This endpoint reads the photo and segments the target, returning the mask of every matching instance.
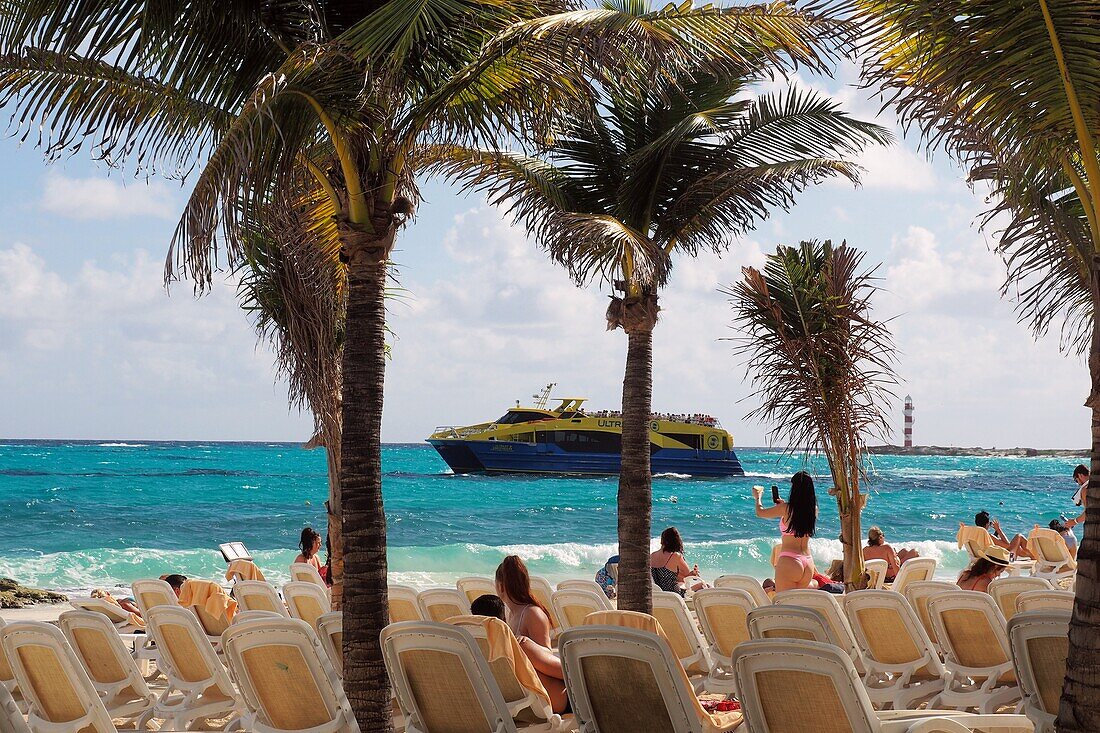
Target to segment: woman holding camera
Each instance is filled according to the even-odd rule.
[[[787,502],[780,499],[772,507],[764,508],[761,503],[763,487],[753,486],[756,515],[761,518],[780,520],[781,547],[775,566],[775,582],[777,591],[806,588],[818,588],[817,583],[814,579],[815,567],[809,552],[809,539],[814,535],[818,508],[814,484],[808,473],[803,471],[795,474],[791,480],[791,489]]]

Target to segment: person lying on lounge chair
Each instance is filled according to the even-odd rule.
[[[100,599],[117,606],[130,613],[135,615],[139,618],[143,618],[140,610],[136,604],[135,600],[131,598],[114,598],[106,589],[98,588],[91,591],[91,598]]]
[[[1018,558],[1035,559],[1035,555],[1031,551],[1024,536],[1016,534],[1010,541],[1002,530],[998,520],[992,519],[989,512],[982,510],[975,517],[975,525],[988,531],[995,545],[1007,550]]]

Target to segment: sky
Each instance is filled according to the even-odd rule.
[[[276,379],[269,349],[258,343],[248,318],[236,305],[233,278],[223,276],[210,294],[196,299],[188,283],[162,286],[165,253],[187,193],[186,183],[129,178],[79,155],[50,165],[34,146],[3,136],[0,146],[0,438],[306,441],[311,433],[312,419],[288,407],[285,386]],[[718,416],[740,445],[766,445],[768,425],[744,419],[754,404],[751,384],[733,348],[732,310],[719,288],[738,281],[743,265],[757,266],[775,246],[812,238],[846,240],[880,265],[882,291],[874,299],[876,317],[889,318],[899,353],[899,400],[889,406],[897,443],[901,434],[901,395],[911,394],[915,404],[915,443],[929,445],[1080,448],[1089,445],[1088,377],[1083,358],[1061,353],[1056,335],[1037,341],[1014,316],[1013,303],[1000,297],[1005,268],[993,250],[994,232],[977,228],[986,202],[966,186],[963,173],[941,153],[930,159],[912,134],[894,146],[866,151],[862,187],[831,180],[801,195],[791,212],[776,212],[753,231],[733,239],[727,253],[675,261],[671,282],[661,295],[662,316],[654,334],[654,410],[666,412],[703,412]],[[545,383],[556,382],[555,395],[587,397],[592,408],[616,409],[620,404],[626,337],[604,329],[607,287],[579,288],[484,197],[439,182],[421,181],[424,200],[394,253],[405,295],[389,307],[394,349],[388,365],[383,441],[418,442],[439,425],[467,424],[496,418],[518,399],[527,404]],[[894,115],[856,87],[857,70],[844,65],[833,79],[791,79],[830,94],[854,115],[898,129]]]

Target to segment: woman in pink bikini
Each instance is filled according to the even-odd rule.
[[[755,511],[759,518],[780,519],[781,547],[775,567],[775,582],[777,591],[804,588],[818,588],[817,583],[814,579],[815,567],[809,552],[809,540],[814,534],[818,509],[816,495],[812,478],[805,472],[798,472],[791,478],[791,489],[787,502],[781,500],[774,507],[764,508],[761,503],[763,487],[753,487],[753,493],[756,504]]]

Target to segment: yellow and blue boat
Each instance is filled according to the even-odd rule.
[[[524,473],[590,475],[617,475],[620,468],[622,423],[621,413],[608,411],[587,412],[583,408],[584,398],[557,398],[557,407],[548,408],[553,383],[537,395],[534,407],[521,407],[518,402],[496,421],[472,425],[437,428],[427,440],[455,473]],[[743,470],[735,452],[732,437],[715,418],[703,414],[685,415],[654,414],[650,421],[651,469],[654,474],[681,474],[710,477],[744,475]]]

